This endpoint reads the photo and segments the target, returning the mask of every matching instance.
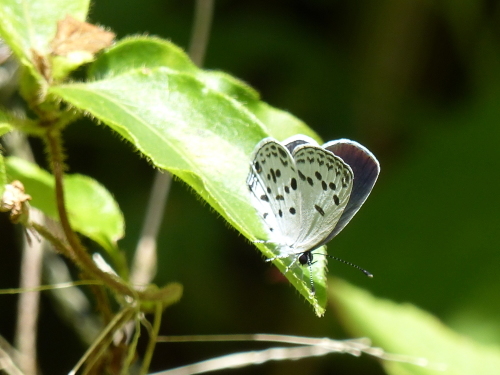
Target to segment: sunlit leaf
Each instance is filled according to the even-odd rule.
[[[0,152],[0,198],[2,197],[5,189],[5,185],[7,184],[7,179],[5,169],[5,164],[3,155]]]
[[[66,195],[66,201],[70,222],[74,229],[97,242],[112,255],[116,256],[117,246],[116,242],[124,235],[124,222],[122,213],[112,196],[105,188],[92,178],[77,174],[65,176],[64,183]],[[53,219],[58,220],[58,215],[55,198],[54,180],[51,174],[43,170],[37,166],[22,159],[13,157],[6,158],[7,174],[10,180],[18,179],[24,184],[27,194],[32,196],[30,204],[39,209]]]
[[[69,14],[75,18],[83,21],[86,17],[90,1],[86,0],[64,1],[66,0],[25,0],[21,1],[11,0],[2,0],[0,3],[0,13],[2,16],[2,22],[0,22],[0,35],[13,51],[23,65],[27,66],[36,77],[40,72],[43,61],[50,54],[50,43],[56,34],[57,22]]]
[[[500,367],[500,348],[480,344],[451,330],[430,314],[410,304],[399,304],[383,299],[378,299],[367,292],[339,280],[336,280],[330,284],[329,293],[333,300],[341,319],[355,336],[365,336],[371,339],[374,345],[382,347],[386,352],[408,356],[414,359],[421,358],[428,360],[428,365],[423,367],[406,363],[387,361],[382,362],[389,375],[436,375],[440,374],[453,375],[465,375],[476,374],[489,375],[497,374]]]
[[[103,78],[87,83],[75,83],[51,88],[49,92],[59,96],[74,106],[91,114],[127,139],[157,166],[178,176],[192,187],[215,209],[250,240],[265,238],[261,223],[250,202],[246,178],[249,168],[250,156],[255,145],[263,138],[269,135],[282,139],[293,133],[315,135],[307,126],[289,114],[272,108],[259,100],[258,94],[246,84],[223,73],[198,71],[181,50],[167,42],[155,39],[139,38],[125,41],[126,49],[121,43],[104,54],[95,63],[91,71],[91,78]],[[326,295],[324,288],[324,269],[319,262],[313,274],[319,288],[316,298],[311,295],[309,281],[303,274],[301,267],[296,267],[285,275],[293,284],[313,305],[318,315],[323,314]],[[290,260],[275,260],[276,265],[283,272]],[[261,244],[257,245],[267,257],[273,256],[271,250]],[[142,44],[149,54],[140,52]],[[133,55],[127,57],[127,50],[132,51]],[[319,304],[317,295],[322,296]]]

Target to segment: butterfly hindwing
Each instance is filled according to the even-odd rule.
[[[344,162],[348,164],[352,170],[354,175],[354,181],[352,190],[349,201],[340,219],[335,228],[327,240],[329,241],[341,231],[357,212],[366,200],[372,189],[378,177],[380,170],[380,166],[378,160],[370,151],[360,144],[354,141],[346,139],[338,139],[340,140],[330,141],[322,146],[341,158]]]
[[[352,187],[353,175],[349,166],[331,152],[326,150],[319,146],[304,144],[296,147],[292,153],[296,164],[299,183],[299,189],[302,193],[301,206],[302,215],[299,235],[294,242],[298,253],[314,249],[324,244],[340,218],[348,202]]]

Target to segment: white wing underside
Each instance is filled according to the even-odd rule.
[[[263,139],[255,148],[247,181],[251,194],[253,204],[266,225],[269,235],[267,242],[274,243],[278,252],[277,257],[284,257],[315,249],[328,242],[349,200],[353,184],[353,173],[350,167],[339,157],[319,146],[312,139],[304,137],[299,139],[294,138],[284,142],[285,146],[272,138]],[[286,146],[289,143],[292,154]]]

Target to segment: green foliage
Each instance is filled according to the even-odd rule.
[[[344,324],[353,334],[369,337],[375,345],[383,348],[388,353],[394,353],[407,356],[410,361],[423,360],[423,366],[393,361],[384,361],[383,364],[389,375],[404,375],[408,374],[423,375],[435,375],[439,374],[460,375],[479,374],[490,375],[497,374],[500,367],[500,347],[480,344],[451,330],[433,316],[409,304],[397,304],[388,300],[373,297],[367,292],[348,284],[343,281],[336,279],[331,284],[330,292],[331,296],[339,306],[339,315]]]
[[[403,91],[426,74],[425,67],[412,77],[411,69],[425,60],[413,60],[413,54],[395,50],[401,45],[385,40],[385,48],[381,48],[385,30],[412,23],[402,22],[397,13],[412,14],[403,3],[394,13],[382,11],[377,24],[365,30],[367,45],[376,47],[371,59],[346,57],[354,82],[341,81],[340,63],[323,47],[316,57],[312,50],[315,41],[303,39],[299,33],[276,39],[299,68],[291,75],[298,85],[286,91],[294,111],[309,102],[309,120],[319,107],[326,107],[337,123],[353,124],[366,139],[371,136],[385,154],[385,160],[392,163],[360,216],[335,242],[336,248],[371,256],[369,269],[377,275],[372,286],[395,299],[407,298],[435,312],[457,331],[497,344],[500,330],[497,267],[498,245],[496,185],[498,98],[499,55],[490,32],[483,32],[471,55],[466,48],[469,23],[462,23],[468,10],[450,2],[448,16],[462,55],[475,56],[463,66],[471,67],[477,97],[465,104],[459,102],[460,112],[448,106],[436,117],[434,104],[423,103]],[[50,54],[57,23],[68,14],[82,21],[87,17],[88,1],[37,0],[25,1],[0,1],[0,34],[21,62],[21,92],[30,107],[40,110],[27,119],[2,110],[0,114],[0,136],[15,128],[43,136],[46,129],[36,115],[54,114],[60,130],[73,119],[74,111],[88,115],[122,136],[156,167],[170,171],[185,182],[230,224],[252,241],[264,237],[260,222],[249,201],[245,183],[251,153],[256,143],[268,135],[280,139],[299,133],[319,137],[299,119],[262,101],[257,90],[224,72],[199,70],[179,47],[160,38],[134,37],[123,39],[88,65],[86,81],[57,82],[87,60],[79,60],[68,68],[67,62]],[[426,313],[410,305],[398,305],[375,297],[335,280],[328,292],[345,325],[354,334],[367,336],[388,352],[426,358],[433,364],[448,364],[447,374],[493,373],[500,367],[498,347],[483,345],[457,334]],[[125,219],[110,193],[93,179],[80,175],[66,175],[64,181],[71,225],[107,250],[116,264],[120,262],[116,242],[123,236]],[[7,158],[8,178],[22,180],[32,204],[57,221],[53,175],[16,158]],[[327,296],[326,257],[317,257],[312,271],[317,291],[315,298],[310,295],[307,268],[296,267],[285,276],[313,306],[317,315],[324,314]],[[404,364],[384,362],[388,374],[435,374],[435,370]],[[253,17],[252,23],[240,40],[258,43]],[[277,319],[296,319],[293,311],[272,307]],[[332,131],[327,111],[316,116],[328,125],[323,132],[345,135],[342,130]],[[182,294],[178,284],[165,301],[173,304]],[[0,155],[0,192],[6,182],[4,160]],[[142,302],[142,311],[156,309],[155,299]],[[272,248],[256,244],[267,258],[274,255]],[[213,271],[200,277],[202,283],[221,274]],[[474,5],[471,12],[476,23],[480,18],[479,6]],[[275,260],[276,265],[283,273],[289,260]],[[223,311],[216,298],[210,295],[210,304]],[[189,260],[182,265],[190,270],[195,262]],[[267,41],[274,28],[263,33]],[[412,56],[412,64],[406,65],[406,56]],[[233,58],[222,47],[224,58]],[[328,74],[336,75],[335,81],[328,80]],[[225,34],[232,35],[226,24]]]
[[[2,21],[0,25],[0,35],[13,51],[22,64],[38,81],[42,80],[40,66],[47,63],[42,60],[49,58],[51,50],[50,43],[54,37],[57,27],[57,22],[65,18],[68,14],[79,20],[85,20],[89,6],[89,0],[66,1],[62,0],[29,0],[23,1],[5,0],[0,2],[0,14],[2,14]]]
[[[258,94],[242,82],[225,74],[217,72],[207,72],[197,69],[181,51],[170,43],[156,39],[134,38],[120,43],[102,55],[90,68],[92,81],[55,86],[49,89],[49,93],[59,96],[77,108],[86,111],[123,136],[158,167],[169,171],[187,183],[233,226],[251,240],[264,239],[261,223],[250,202],[246,180],[252,150],[259,141],[270,134],[275,134],[282,138],[296,132],[314,135],[306,126],[292,116],[272,108],[259,101]],[[325,262],[317,262],[314,275],[318,283],[320,300],[310,294],[309,278],[304,278],[302,269],[297,267],[285,274],[295,286],[313,305],[318,315],[322,315],[326,301],[324,287]],[[279,260],[274,261],[283,272],[290,260]],[[258,245],[265,255],[272,258],[273,252],[263,245]],[[288,122],[291,128],[283,130]]]
[[[69,208],[69,218],[72,225],[77,231],[92,239],[108,251],[108,252],[118,264],[119,256],[117,250],[117,241],[124,235],[124,221],[123,216],[117,204],[110,193],[100,184],[90,177],[77,174],[65,176],[64,182],[66,191],[66,202]],[[37,166],[22,159],[9,156],[6,160],[6,170],[10,180],[20,180],[25,187],[26,192],[32,196],[30,203],[52,219],[58,220],[54,187],[54,179],[52,175]]]
[[[5,169],[5,164],[3,155],[0,152],[0,200],[3,195],[4,190],[7,183],[7,179]]]
[[[0,136],[1,136],[7,133],[12,130],[11,126],[6,123],[0,123]]]

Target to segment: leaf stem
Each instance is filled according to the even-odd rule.
[[[67,255],[74,260],[83,271],[91,276],[103,281],[109,288],[122,295],[136,296],[136,292],[130,287],[114,276],[99,269],[81,243],[77,235],[71,227],[68,216],[65,204],[64,187],[63,183],[64,169],[63,153],[60,134],[59,130],[50,129],[46,134],[45,138],[49,156],[49,160],[54,174],[55,182],[56,203],[60,221],[63,230],[70,247],[63,247],[68,250]]]
[[[140,374],[143,375],[147,374],[152,357],[157,340],[158,335],[160,327],[163,308],[162,303],[158,302],[155,309],[153,328],[150,333],[148,345],[145,352]]]

